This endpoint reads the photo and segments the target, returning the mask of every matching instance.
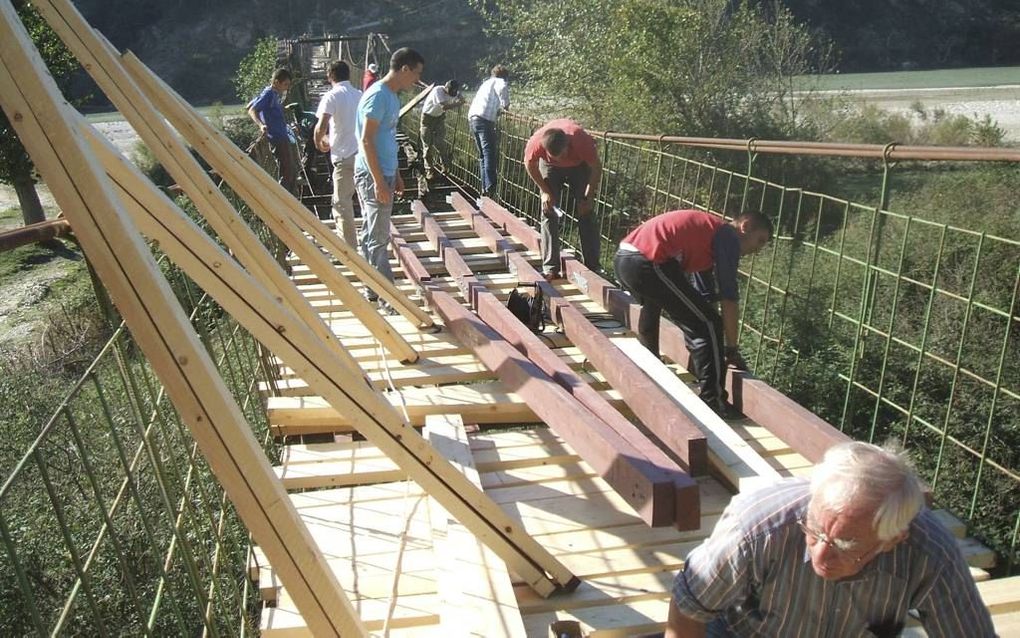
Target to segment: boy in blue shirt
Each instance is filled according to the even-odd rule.
[[[291,72],[284,68],[279,68],[274,72],[270,85],[248,104],[248,114],[268,140],[279,167],[280,182],[290,193],[295,193],[296,169],[291,147],[291,143],[283,109],[282,98],[289,90],[292,80]]]
[[[355,182],[361,204],[363,223],[359,237],[362,254],[381,273],[392,281],[393,277],[387,250],[390,238],[390,222],[394,196],[403,192],[404,185],[398,169],[398,149],[396,133],[401,106],[398,93],[413,87],[419,82],[425,60],[415,49],[401,48],[392,54],[389,72],[365,91],[359,103],[355,129],[359,144],[359,152],[355,162]],[[369,300],[376,301],[377,297],[374,291],[368,291]]]

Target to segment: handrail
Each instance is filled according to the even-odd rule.
[[[933,146],[817,142],[750,139],[694,137],[624,133],[587,129],[593,136],[608,139],[662,143],[701,148],[747,152],[749,148],[756,153],[864,158],[892,161],[902,160],[955,161],[1020,161],[1020,149],[983,147]],[[506,115],[530,121],[535,119],[518,113],[507,113]]]
[[[31,243],[41,242],[70,235],[72,231],[70,224],[66,219],[56,219],[28,225],[0,233],[0,253],[9,251]]]

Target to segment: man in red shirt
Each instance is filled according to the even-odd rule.
[[[758,252],[772,237],[772,222],[760,212],[745,212],[730,222],[710,213],[694,210],[681,210],[664,213],[644,222],[624,238],[614,259],[616,277],[642,307],[637,330],[640,342],[658,356],[660,314],[664,310],[683,331],[695,373],[700,383],[700,398],[720,414],[726,414],[725,372],[727,363],[741,370],[748,369],[738,350],[738,300],[737,270],[740,257]],[[721,317],[714,304],[716,285],[721,303]]]
[[[602,168],[594,140],[580,125],[570,119],[557,119],[549,122],[535,132],[526,145],[524,159],[528,174],[540,189],[542,214],[541,229],[543,272],[546,278],[551,280],[560,278],[560,260],[559,215],[556,211],[560,206],[560,195],[564,186],[569,186],[575,204],[583,263],[589,268],[596,271],[600,270],[600,237],[592,212],[594,199],[601,176]]]
[[[379,80],[379,69],[377,63],[370,63],[364,71],[362,81],[363,91],[367,91],[370,86]]]

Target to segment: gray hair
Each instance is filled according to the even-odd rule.
[[[837,512],[852,506],[874,507],[874,528],[880,540],[889,541],[904,533],[924,505],[924,490],[922,484],[905,455],[897,451],[867,443],[854,441],[835,445],[826,452],[821,463],[815,467],[811,482],[811,507]]]

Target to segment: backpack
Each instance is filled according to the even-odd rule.
[[[542,333],[545,328],[545,295],[539,283],[526,283],[518,282],[518,287],[526,286],[535,288],[534,294],[522,293],[515,287],[510,293],[506,305],[513,315],[535,333]]]

